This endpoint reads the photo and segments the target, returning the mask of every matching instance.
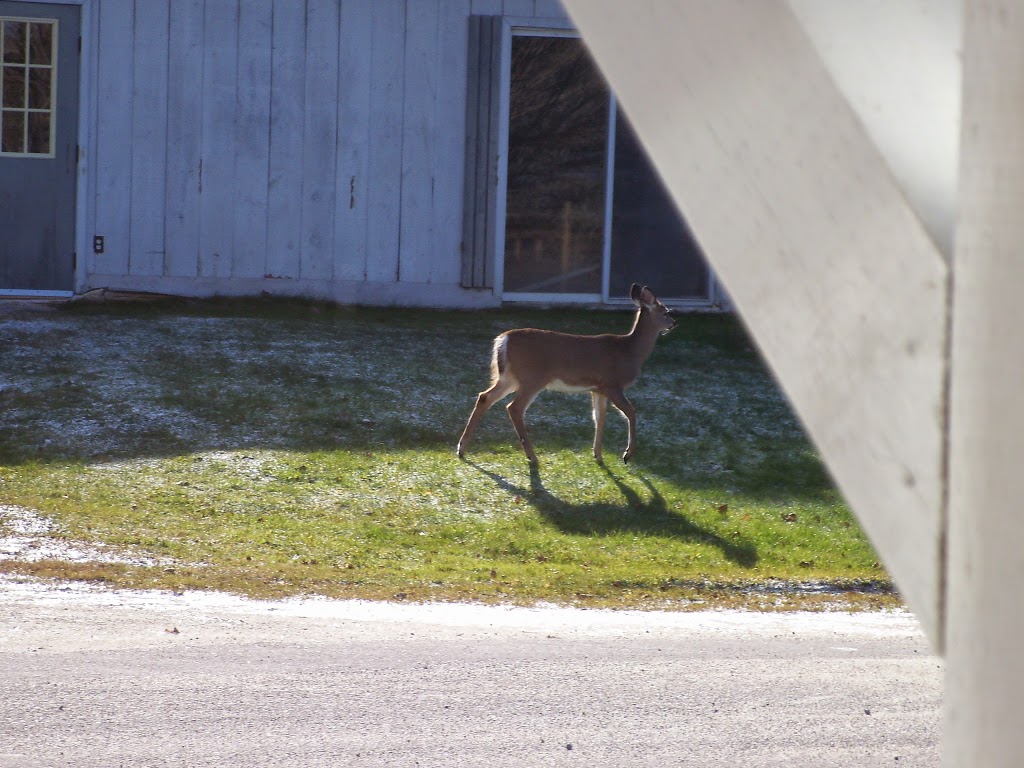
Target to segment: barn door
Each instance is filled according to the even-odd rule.
[[[0,0],[0,229],[0,293],[68,292],[74,288],[74,261],[80,11],[78,6],[19,2]]]

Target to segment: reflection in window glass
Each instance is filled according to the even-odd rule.
[[[51,157],[53,153],[54,113],[56,22],[42,20],[32,21],[0,18],[3,33],[0,39],[0,137],[0,153],[11,155],[44,156]]]
[[[50,23],[31,23],[29,27],[29,63],[36,65],[51,65],[53,53],[53,33],[54,25]]]
[[[621,108],[616,117],[612,219],[612,236],[609,293],[611,297],[627,297],[633,282],[650,285],[660,297],[685,298],[708,298],[709,270],[699,247],[640,143]]]
[[[503,291],[510,293],[601,295],[605,275],[610,299],[626,298],[633,282],[650,285],[661,298],[708,300],[712,275],[700,249],[621,110],[616,110],[614,146],[608,147],[608,121],[613,102],[610,91],[589,58],[580,39],[570,37],[516,34],[512,35],[509,91],[508,158]],[[611,162],[611,222],[606,222],[606,193]]]
[[[518,36],[512,37],[506,220],[504,290],[510,292],[563,293],[600,293],[602,284],[603,238],[607,139],[608,91],[580,40],[574,38]]]
[[[25,105],[25,90],[26,68],[18,66],[4,66],[2,79],[3,97],[2,103],[4,108],[23,109]]]
[[[3,22],[3,51],[2,62],[7,63],[26,63],[26,50],[27,22],[7,20]]]
[[[29,109],[49,110],[51,105],[51,96],[52,88],[51,84],[52,74],[52,68],[33,67],[29,70],[28,105]]]
[[[10,111],[4,110],[0,116],[2,123],[0,149],[3,153],[22,154],[25,150],[25,132],[24,113],[19,111]]]
[[[50,112],[30,112],[28,116],[27,153],[32,154],[50,154]]]

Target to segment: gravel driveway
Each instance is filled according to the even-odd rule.
[[[617,766],[938,766],[943,672],[912,616],[904,612],[859,614],[653,613],[326,601],[256,602],[224,595],[114,592],[77,585],[63,588],[7,579],[0,582],[0,767],[12,766]]]

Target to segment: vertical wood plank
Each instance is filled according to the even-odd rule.
[[[272,0],[246,0],[240,4],[239,28],[237,110],[235,129],[235,184],[232,276],[240,278],[260,278],[266,275],[268,214],[268,177],[269,173]]]
[[[401,228],[400,233],[399,282],[429,282],[435,249],[434,191],[437,133],[435,109],[438,88],[439,38],[438,34],[439,4],[415,2],[408,4],[405,22],[405,57],[402,138]]]
[[[462,268],[461,284],[466,287],[485,288],[494,286],[496,267],[495,260],[499,198],[497,193],[498,139],[500,124],[500,59],[503,31],[502,19],[496,15],[469,18],[469,39],[464,182],[464,200],[462,238],[460,245]]]
[[[509,17],[532,17],[535,13],[535,5],[534,0],[502,0],[502,14]]]
[[[569,18],[560,0],[536,0],[535,5],[534,15],[539,18],[565,20]]]
[[[273,7],[272,54],[272,70],[268,207],[268,245],[266,273],[268,277],[295,278],[299,276],[299,255],[301,247],[302,186],[305,88],[306,4],[300,0],[275,0]]]
[[[406,0],[376,0],[373,4],[371,70],[373,83],[370,104],[371,123],[368,172],[367,279],[371,281],[397,282],[399,273],[399,238],[402,158],[401,153],[404,58]]]
[[[154,276],[163,274],[165,219],[164,193],[166,176],[167,142],[168,46],[168,3],[146,4],[144,11],[134,14],[134,54],[132,108],[132,149],[130,247],[129,270],[132,275]]]
[[[361,281],[366,279],[367,261],[366,243],[368,214],[367,197],[370,135],[371,51],[372,7],[375,0],[346,0],[341,5],[337,112],[338,130],[337,185],[335,216],[335,277],[339,280]]]
[[[237,77],[238,29],[239,12],[238,0],[207,0],[205,8],[205,27],[202,132],[200,260],[200,275],[206,277],[227,277],[231,276],[234,226],[234,172]]]
[[[488,61],[484,56],[484,18],[472,15],[467,24],[467,38],[468,42],[465,134],[464,189],[462,240],[460,245],[461,257],[461,284],[465,287],[474,287],[478,285],[474,268],[480,244],[478,229],[479,179],[478,164],[480,145],[485,135],[482,130],[482,116],[487,102],[482,97],[482,83],[489,70],[484,64]]]
[[[485,84],[487,88],[488,112],[485,118],[488,132],[485,156],[482,168],[483,178],[481,192],[485,201],[483,206],[484,216],[483,226],[484,240],[484,249],[476,267],[480,275],[479,285],[489,288],[495,287],[498,281],[496,275],[503,266],[496,264],[499,239],[504,236],[503,230],[499,229],[499,221],[503,221],[505,201],[504,190],[498,190],[500,156],[504,149],[500,144],[500,137],[503,130],[503,113],[502,102],[503,80],[506,75],[503,69],[504,26],[501,19],[493,17],[490,21],[489,54],[491,71]]]
[[[305,106],[302,217],[302,244],[300,258],[300,276],[304,279],[326,280],[333,276],[334,225],[336,177],[339,5],[337,0],[307,0],[306,39]]]
[[[99,112],[97,87],[98,83],[100,37],[99,30],[100,12],[97,4],[83,5],[81,19],[82,48],[81,75],[86,86],[80,93],[80,105],[79,132],[85,141],[83,149],[86,153],[85,164],[79,166],[79,178],[78,193],[84,193],[85,199],[78,198],[78,210],[75,221],[76,243],[80,255],[74,278],[76,291],[88,290],[91,286],[92,275],[96,273],[96,257],[91,246],[91,240],[95,230],[97,212],[96,171],[95,165],[97,145],[96,129]],[[83,172],[85,184],[81,184]]]
[[[95,234],[105,237],[105,253],[95,255],[94,268],[98,274],[128,274],[130,245],[132,144],[132,118],[134,11],[134,0],[104,0],[99,9],[99,32],[102,43],[99,47],[97,77],[97,101],[100,106],[97,114],[95,171],[96,175],[96,201]]]
[[[165,203],[166,218],[165,245],[165,275],[177,277],[195,277],[198,273],[200,202],[200,172],[202,141],[201,122],[197,116],[202,114],[203,53],[205,0],[188,0],[174,3],[170,8],[167,128],[167,161]]]
[[[503,11],[503,7],[502,0],[472,0],[471,5],[471,13],[475,15],[502,15]]]
[[[465,199],[464,182],[467,94],[467,65],[466,44],[468,33],[469,0],[448,0],[442,4],[438,27],[439,70],[435,112],[436,144],[434,148],[434,234],[431,261],[431,281],[437,283],[458,284],[461,274],[462,216]]]

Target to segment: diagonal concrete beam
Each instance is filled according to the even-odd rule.
[[[779,0],[633,0],[563,0],[567,8],[632,121],[642,141],[842,490],[936,649],[942,646],[942,566],[944,551],[944,463],[947,266],[787,4]]]

